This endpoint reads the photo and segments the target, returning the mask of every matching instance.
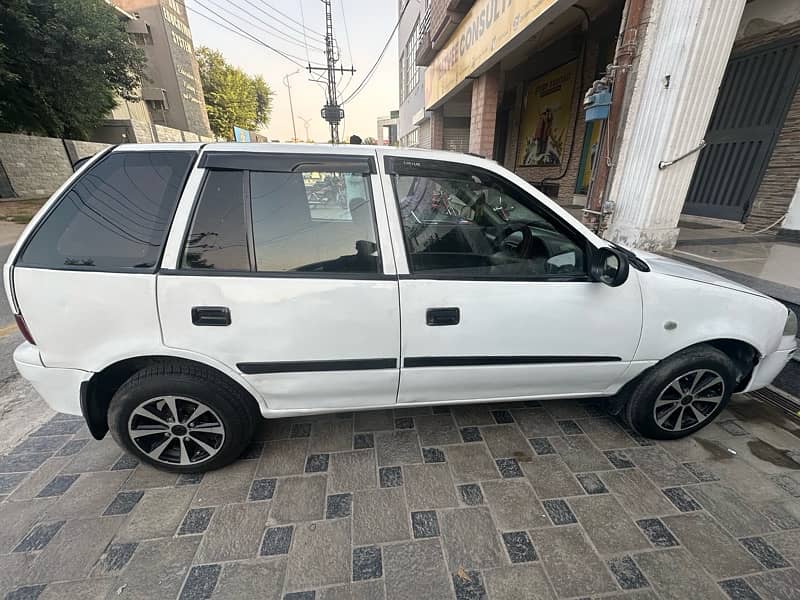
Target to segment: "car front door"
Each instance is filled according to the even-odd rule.
[[[395,196],[398,217],[392,234],[406,245],[396,258],[400,280],[402,363],[398,403],[461,400],[506,399],[603,395],[613,388],[630,365],[640,336],[642,315],[640,287],[634,272],[624,284],[614,288],[588,280],[589,242],[551,208],[495,171],[453,162],[388,156],[384,157],[384,184]]]
[[[198,198],[191,213],[183,204],[170,238],[172,246],[158,279],[158,304],[165,345],[205,355],[240,373],[262,396],[270,409],[293,410],[351,407],[391,404],[396,400],[399,372],[399,314],[398,287],[381,189],[376,173],[374,153],[349,155],[285,154],[261,151],[221,152],[210,150],[201,155],[198,165],[204,170],[192,176]]]

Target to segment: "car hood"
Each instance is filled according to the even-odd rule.
[[[659,255],[637,250],[636,255],[643,259],[650,267],[652,271],[664,275],[686,279],[729,289],[763,297],[769,297],[760,292],[711,272]]]

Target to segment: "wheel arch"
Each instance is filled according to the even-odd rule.
[[[749,342],[734,338],[714,338],[690,344],[664,357],[652,366],[644,370],[623,385],[613,399],[610,407],[613,414],[618,414],[626,404],[630,390],[655,367],[665,360],[699,346],[706,345],[711,346],[727,355],[736,365],[739,370],[735,392],[743,390],[749,381],[754,369],[761,357],[761,353]]]
[[[261,406],[253,392],[229,374],[210,364],[189,358],[171,355],[146,355],[126,358],[116,361],[97,372],[88,380],[81,384],[80,395],[81,409],[90,432],[95,439],[103,439],[108,432],[107,416],[111,400],[118,389],[135,373],[143,369],[157,364],[170,363],[203,368],[211,371],[237,388],[251,401],[260,414]]]

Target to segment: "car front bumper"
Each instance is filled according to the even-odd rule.
[[[763,357],[756,366],[748,384],[743,391],[746,392],[762,388],[770,384],[780,372],[781,372],[797,350],[797,346],[796,339],[792,336],[785,336],[782,340],[778,350]]]
[[[31,344],[25,342],[16,348],[13,355],[15,365],[21,376],[29,382],[51,408],[57,412],[77,415],[81,415],[80,396],[81,383],[88,381],[92,375],[91,372],[76,369],[45,367],[42,362],[38,350]]]

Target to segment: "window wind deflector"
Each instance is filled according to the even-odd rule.
[[[374,158],[369,156],[354,156],[311,154],[289,154],[266,152],[226,151],[206,151],[201,156],[198,167],[207,169],[228,170],[243,170],[286,173],[297,172],[340,172],[370,174],[377,173]]]

